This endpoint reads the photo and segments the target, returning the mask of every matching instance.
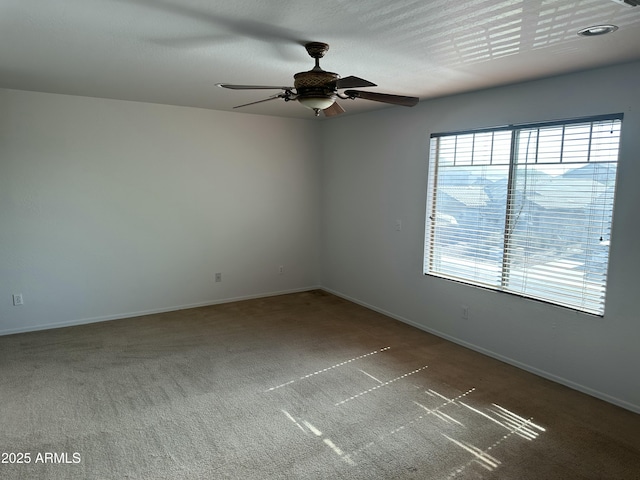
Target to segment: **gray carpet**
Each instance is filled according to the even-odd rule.
[[[569,479],[640,479],[640,416],[511,367],[320,291],[315,291],[62,329],[0,337],[0,452],[29,453],[30,463],[0,463],[0,479]],[[16,461],[18,456],[5,455],[5,461]]]

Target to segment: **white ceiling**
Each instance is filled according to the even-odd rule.
[[[320,66],[343,76],[355,75],[378,84],[371,91],[429,98],[640,59],[640,7],[627,7],[610,0],[375,0],[364,1],[342,0],[0,0],[0,87],[198,107],[230,111],[233,106],[265,98],[279,91],[235,91],[216,88],[215,83],[292,85],[294,73],[311,69],[313,62],[301,44],[309,40],[329,43],[331,47]],[[249,113],[307,118],[314,114],[297,103],[279,99],[240,109]],[[581,28],[604,23],[616,24],[620,29],[604,37],[580,38],[576,33]],[[388,106],[365,100],[341,101],[348,114]]]

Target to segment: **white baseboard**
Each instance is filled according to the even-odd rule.
[[[23,328],[12,328],[0,330],[0,336],[44,330],[109,321],[137,317],[146,315],[155,314],[201,307],[234,302],[238,301],[255,299],[314,290],[320,289],[320,286],[310,286],[306,287],[281,291],[270,292],[227,298],[196,303],[134,312],[123,313],[112,315],[87,318],[77,319],[69,321],[49,323]]]
[[[631,411],[640,414],[640,405],[636,405],[618,398],[585,386],[564,378],[486,349],[430,328],[416,322],[344,294],[325,287],[321,287],[322,290],[404,323],[480,353],[552,381],[597,398]]]

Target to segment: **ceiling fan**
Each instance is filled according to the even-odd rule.
[[[321,109],[326,116],[333,116],[346,112],[335,100],[339,99],[353,99],[360,98],[380,102],[410,107],[416,105],[420,99],[414,97],[395,95],[358,90],[352,88],[371,87],[377,86],[366,80],[353,76],[342,78],[336,73],[324,71],[319,65],[319,61],[329,49],[329,44],[318,42],[309,42],[304,45],[309,55],[315,59],[315,67],[311,70],[294,74],[294,87],[284,86],[238,85],[220,83],[216,86],[236,90],[282,90],[281,92],[262,100],[233,107],[238,108],[282,98],[285,102],[296,100],[304,106],[313,110],[316,116],[320,116]]]

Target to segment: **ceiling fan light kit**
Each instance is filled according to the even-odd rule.
[[[359,98],[386,103],[404,106],[413,106],[418,103],[419,98],[356,90],[347,90],[339,93],[339,89],[370,87],[376,87],[375,83],[353,76],[342,78],[336,73],[324,71],[319,65],[319,61],[329,49],[329,45],[321,42],[310,42],[304,45],[308,53],[315,61],[314,69],[294,74],[294,87],[278,86],[238,85],[220,83],[216,86],[235,90],[266,89],[282,90],[282,92],[266,99],[233,107],[239,108],[280,98],[286,101],[296,100],[302,105],[314,111],[315,116],[319,116],[322,110],[326,116],[335,116],[346,111],[335,101],[339,99],[354,99]]]
[[[318,97],[310,96],[303,97],[298,97],[298,102],[302,105],[315,111],[323,110],[329,107],[335,103],[336,97],[334,96],[326,97],[316,96]],[[319,115],[319,112],[316,112],[316,115]]]

